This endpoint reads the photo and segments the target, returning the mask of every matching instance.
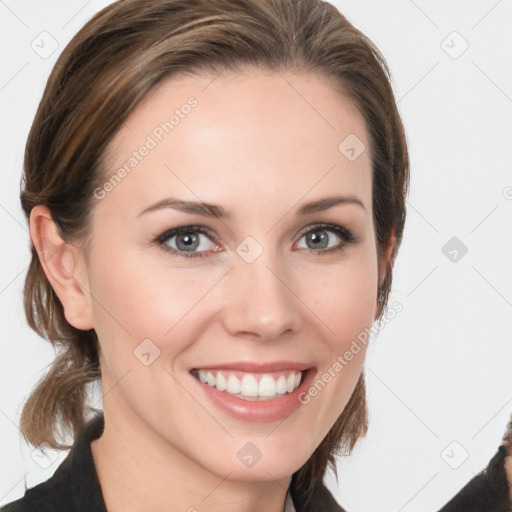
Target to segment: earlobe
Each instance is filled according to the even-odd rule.
[[[41,265],[49,282],[62,304],[66,319],[76,329],[87,330],[93,328],[91,301],[91,296],[88,290],[87,274],[84,259],[81,255],[79,247],[67,243],[62,239],[52,218],[50,210],[45,205],[36,205],[32,210],[30,216],[30,235],[38,254]]]

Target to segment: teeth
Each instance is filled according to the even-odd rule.
[[[223,375],[219,372],[218,374],[217,372],[216,382],[216,386],[219,391],[224,391],[226,390],[228,385],[227,382],[227,381]]]
[[[276,392],[280,394],[284,394],[287,390],[287,381],[286,377],[282,376],[280,376],[277,381],[276,384]]]
[[[225,390],[229,393],[233,394],[237,394],[241,392],[241,383],[239,379],[232,375],[228,378],[227,385],[227,389]]]
[[[258,383],[255,377],[247,373],[242,379],[241,384],[241,391],[240,391],[242,395],[251,397],[255,397],[259,395],[259,388]]]
[[[258,380],[256,375],[248,373],[243,373],[241,379],[231,371],[211,371],[199,370],[193,373],[201,382],[217,389],[217,390],[249,398],[255,398],[259,397],[270,398],[292,392],[299,386],[303,372],[298,371],[282,372],[281,375],[274,373],[276,378],[272,375],[266,374],[262,375]],[[242,372],[236,372],[240,377]]]
[[[294,388],[295,378],[294,374],[293,373],[289,375],[287,381],[287,390],[288,392],[292,392]]]
[[[258,392],[259,390],[259,396],[272,397],[276,395],[277,389],[277,385],[275,380],[271,376],[264,375],[261,379],[259,385]]]

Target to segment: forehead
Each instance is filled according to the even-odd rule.
[[[231,200],[233,196],[249,199],[255,195],[273,200],[285,191],[289,196],[281,196],[280,201],[295,202],[310,190],[313,196],[334,190],[368,196],[371,186],[369,143],[363,117],[350,100],[336,90],[328,80],[314,74],[249,70],[242,73],[225,73],[218,75],[176,76],[157,85],[130,115],[110,144],[106,153],[107,180],[121,168],[125,169],[122,180],[108,195],[108,200],[122,202],[124,208],[134,207],[176,193],[191,199]]]

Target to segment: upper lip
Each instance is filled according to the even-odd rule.
[[[220,370],[224,369],[229,370],[241,371],[251,373],[273,372],[287,370],[291,369],[300,371],[304,371],[312,368],[312,364],[290,361],[276,361],[272,362],[263,363],[251,362],[231,362],[209,365],[198,366],[191,369],[191,371],[196,370],[208,370],[206,369]]]

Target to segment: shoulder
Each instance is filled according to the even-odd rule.
[[[510,511],[509,487],[505,467],[506,450],[504,446],[500,446],[496,454],[494,455],[486,469],[477,475],[464,486],[459,493],[452,498],[439,512],[478,512],[490,510],[497,512],[506,512]]]
[[[85,425],[69,453],[49,479],[31,488],[25,490],[25,495],[14,501],[0,506],[0,512],[106,512],[100,485],[96,474],[90,446],[90,442],[101,435],[104,426],[103,415],[98,415]]]
[[[327,512],[345,512],[345,510],[339,505],[325,485],[323,485],[320,490],[317,496],[318,500],[316,505],[318,510],[321,510]]]
[[[0,506],[0,512],[54,512],[68,510],[73,510],[68,498],[69,492],[66,492],[65,483],[59,477],[56,472],[51,478],[31,488],[25,490],[25,494],[20,498],[4,505]]]

